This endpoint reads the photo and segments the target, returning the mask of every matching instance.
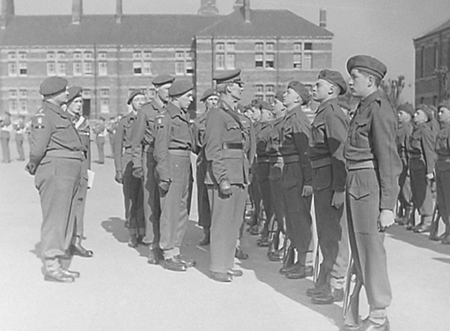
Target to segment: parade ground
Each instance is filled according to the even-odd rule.
[[[236,262],[244,277],[235,278],[232,283],[218,283],[209,278],[209,246],[201,247],[197,245],[203,236],[202,229],[197,226],[194,207],[182,250],[184,255],[197,261],[197,266],[180,273],[165,270],[160,266],[146,264],[147,247],[130,248],[127,244],[127,231],[124,227],[124,211],[121,186],[114,182],[114,166],[112,158],[107,158],[104,166],[93,162],[92,169],[95,173],[94,187],[88,192],[85,220],[85,247],[94,251],[94,258],[72,257],[69,269],[81,272],[81,277],[71,284],[45,282],[41,270],[42,264],[39,258],[39,242],[42,217],[38,193],[34,186],[34,178],[24,171],[26,163],[17,161],[0,165],[0,331],[116,331],[135,330],[174,331],[229,331],[233,330],[256,331],[289,330],[314,331],[337,331],[342,325],[342,303],[323,306],[313,305],[304,293],[312,284],[312,279],[290,280],[279,274],[280,262],[268,262],[266,249],[257,247],[256,238],[245,231],[242,246],[250,256],[248,260]],[[393,294],[393,300],[388,312],[392,331],[445,331],[450,329],[450,247],[429,241],[426,235],[414,234],[399,226],[394,226],[387,231],[385,243],[388,256],[388,268]],[[364,293],[361,301],[363,318],[367,314]],[[17,158],[12,140],[11,145],[12,157]],[[94,144],[93,161],[97,156]],[[106,154],[110,153],[109,146],[105,146]]]

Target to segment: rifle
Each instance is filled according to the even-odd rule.
[[[360,270],[358,272],[358,267],[351,252],[350,253],[350,262],[347,271],[345,286],[344,290],[343,315],[345,325],[360,325],[359,308],[359,296],[363,283]],[[355,283],[352,292],[351,290],[353,281]]]

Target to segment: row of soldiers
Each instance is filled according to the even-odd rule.
[[[11,163],[11,156],[9,143],[14,131],[14,137],[16,145],[18,156],[19,154],[18,161],[25,161],[24,144],[25,136],[29,131],[24,115],[20,115],[16,121],[13,121],[9,112],[5,112],[4,118],[0,118],[0,138],[2,153],[2,163]]]

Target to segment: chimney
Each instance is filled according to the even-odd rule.
[[[320,9],[319,26],[322,28],[326,28],[326,10],[324,9]]]
[[[244,0],[244,6],[243,11],[244,9],[244,15],[245,23],[250,23],[250,0]]]
[[[5,29],[7,25],[9,18],[14,16],[15,15],[14,4],[14,0],[2,0],[2,4],[0,18],[0,23],[1,29]]]
[[[233,7],[234,10],[240,10],[244,5],[244,0],[236,0],[236,1]]]
[[[73,0],[72,5],[72,24],[80,24],[83,11],[82,8],[82,0]]]
[[[201,6],[197,13],[198,13],[198,15],[208,16],[212,16],[220,14],[216,6],[216,0],[201,0]]]
[[[115,15],[116,23],[120,24],[121,23],[122,23],[123,12],[122,1],[123,0],[116,0],[116,17]]]

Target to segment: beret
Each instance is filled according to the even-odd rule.
[[[277,99],[282,102],[284,101],[284,95],[285,91],[278,91],[275,95],[275,99]]]
[[[132,91],[127,101],[127,104],[130,105],[134,97],[138,95],[143,95],[145,96],[144,92],[141,90],[135,90],[133,91]]]
[[[67,91],[68,91],[68,98],[67,103],[69,103],[71,102],[76,98],[82,95],[82,88],[78,86],[71,86],[73,87],[69,87]]]
[[[297,92],[297,94],[301,97],[302,101],[302,105],[306,105],[309,101],[310,99],[310,95],[308,89],[301,83],[297,81],[291,81],[288,85],[288,89],[290,88]]]
[[[239,69],[233,69],[235,70],[231,70],[218,73],[214,75],[213,80],[215,80],[218,84],[222,84],[232,82],[241,82],[240,76],[241,70]]]
[[[446,100],[442,101],[438,106],[438,110],[439,109],[443,107],[449,110],[450,110],[450,100]]]
[[[419,110],[423,111],[427,117],[427,121],[429,121],[433,119],[434,118],[432,109],[427,105],[425,104],[421,104],[416,107],[416,111]]]
[[[266,101],[261,101],[259,109],[260,107],[261,111],[263,109],[272,110],[273,108],[271,104]]]
[[[218,96],[217,92],[214,89],[210,88],[206,90],[201,97],[200,101],[202,102],[209,98],[211,96]]]
[[[55,94],[59,92],[61,92],[65,90],[68,84],[67,80],[61,77],[55,76],[54,76],[46,78],[40,85],[39,93],[44,96]]]
[[[165,74],[163,74],[156,77],[152,80],[152,84],[158,86],[166,84],[171,83],[173,82],[175,78],[173,76]]]
[[[194,85],[193,87],[193,83],[187,80],[176,80],[178,81],[174,81],[169,89],[169,96],[172,97],[181,95],[193,89]]]
[[[397,109],[398,112],[403,111],[413,116],[415,112],[413,105],[409,103],[403,103],[398,106]]]
[[[332,84],[339,87],[340,91],[339,95],[344,95],[347,91],[347,85],[342,75],[337,71],[330,70],[326,69],[322,70],[321,70],[318,76],[318,79],[321,79],[327,81]]]
[[[381,79],[383,79],[387,71],[387,67],[383,63],[377,59],[367,55],[356,55],[352,57],[347,61],[347,70],[350,74],[353,68],[361,69]]]

